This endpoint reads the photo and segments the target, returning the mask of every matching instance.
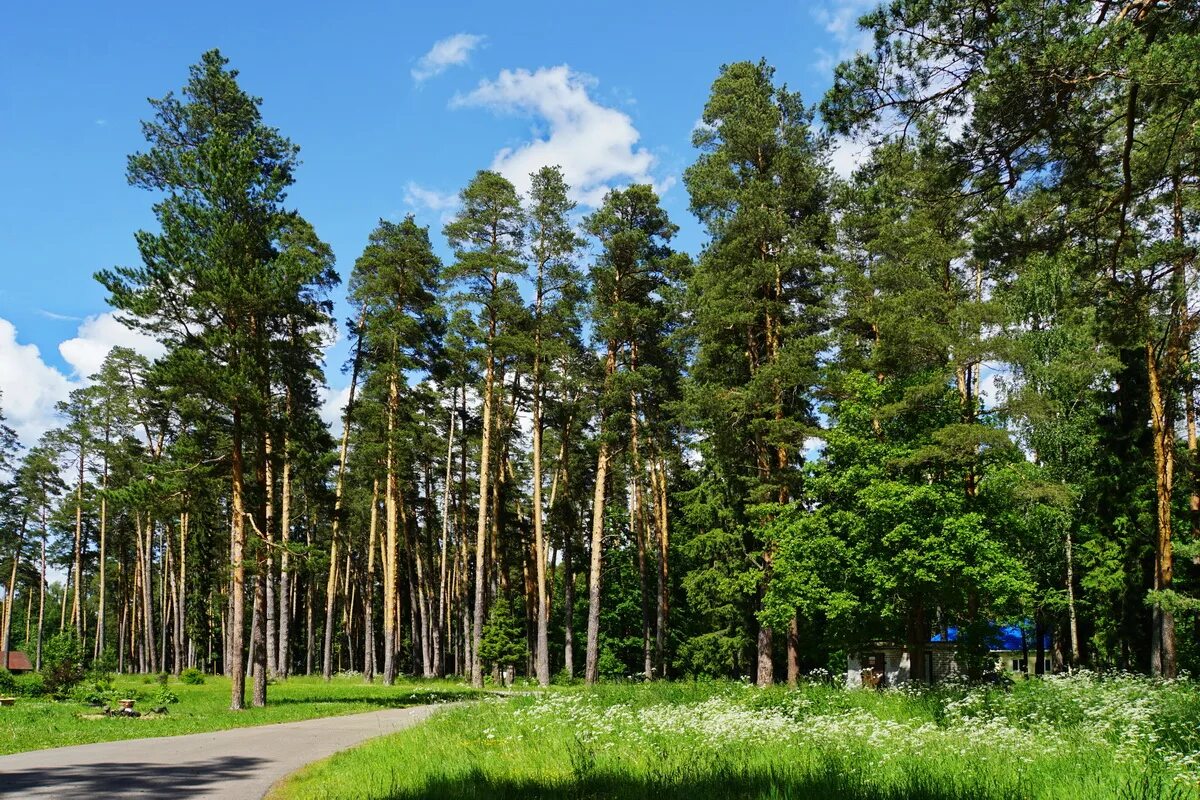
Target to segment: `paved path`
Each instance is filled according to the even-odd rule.
[[[30,798],[98,798],[157,797],[179,800],[218,798],[222,800],[249,800],[262,797],[277,780],[307,764],[369,739],[408,727],[427,718],[446,704],[420,706],[198,734],[129,740],[65,747],[0,756],[0,796]]]

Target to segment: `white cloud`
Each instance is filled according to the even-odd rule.
[[[873,33],[859,28],[858,19],[880,5],[880,0],[838,0],[816,6],[810,11],[816,22],[824,28],[832,48],[817,47],[816,51],[818,58],[814,65],[820,72],[831,73],[837,63],[852,58],[858,51],[870,51],[874,45]]]
[[[448,222],[460,205],[460,197],[455,193],[446,193],[422,186],[410,180],[405,187],[403,198],[405,205],[414,210],[424,210],[437,215],[443,223]]]
[[[8,422],[17,432],[23,444],[29,446],[56,423],[55,404],[66,397],[74,385],[66,376],[43,361],[40,350],[36,345],[18,343],[16,327],[7,320],[0,317],[0,403]]]
[[[349,400],[349,384],[340,389],[334,390],[326,386],[321,386],[318,390],[320,404],[319,415],[336,438],[340,436],[342,431],[345,408]]]
[[[528,190],[530,174],[547,165],[560,165],[576,200],[584,205],[598,206],[611,185],[632,182],[655,183],[651,173],[657,159],[645,147],[637,147],[640,135],[629,116],[621,111],[597,103],[588,92],[597,83],[593,77],[573,71],[567,64],[535,70],[503,70],[495,80],[482,80],[475,90],[452,101],[451,107],[483,107],[498,112],[524,115],[537,119],[531,141],[516,147],[504,147],[495,156],[492,167],[510,180],[522,191]],[[658,187],[664,191],[672,181],[663,181]]]
[[[44,362],[40,349],[36,345],[19,343],[15,325],[0,317],[0,405],[10,425],[17,431],[24,445],[32,446],[43,433],[59,424],[55,409],[57,403],[66,399],[71,391],[87,384],[87,378],[96,372],[111,348],[118,345],[129,347],[151,358],[162,354],[162,345],[142,334],[128,330],[110,312],[87,317],[79,326],[75,337],[61,343],[57,349],[72,371],[68,374]]]
[[[844,179],[849,179],[856,168],[867,161],[871,154],[871,147],[864,140],[841,136],[837,136],[833,138],[829,159],[830,166],[838,176]]]
[[[128,328],[118,321],[112,311],[87,317],[79,326],[76,337],[62,342],[58,348],[60,355],[74,370],[72,378],[85,380],[97,373],[110,350],[117,346],[127,347],[151,359],[157,358],[165,352],[162,344],[145,334]]]
[[[436,42],[428,52],[419,59],[411,74],[415,82],[420,83],[445,71],[451,67],[466,63],[472,51],[484,41],[486,37],[474,34],[458,33]]]

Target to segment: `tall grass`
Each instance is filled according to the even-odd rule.
[[[852,800],[1011,800],[1015,798],[1081,798],[1085,800],[1170,800],[1200,797],[1200,693],[1191,681],[1155,682],[1130,676],[1085,675],[1019,684],[1011,691],[947,687],[918,691],[850,691],[826,685],[764,690],[733,683],[629,685],[488,701],[445,712],[423,726],[372,742],[307,768],[278,790],[279,797],[428,799],[637,798],[703,800],[722,798],[848,798]]]

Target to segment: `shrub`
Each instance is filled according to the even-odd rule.
[[[41,673],[30,673],[14,676],[14,685],[15,693],[21,696],[31,698],[41,697],[46,693],[45,682]]]
[[[484,626],[480,651],[480,657],[483,662],[502,668],[515,665],[525,659],[526,649],[524,632],[509,603],[504,598],[498,598],[493,604],[487,621]]]
[[[6,669],[0,668],[0,695],[9,696],[16,692],[16,679],[14,675]]]
[[[179,702],[178,696],[172,691],[164,685],[160,685],[154,695],[150,698],[153,708],[162,708],[170,704]]]
[[[84,661],[84,647],[74,631],[57,634],[49,639],[43,651],[43,674],[45,691],[59,698],[67,696],[71,689],[80,683],[85,676]]]
[[[88,705],[96,706],[113,704],[122,697],[121,693],[114,687],[111,674],[102,674],[95,676],[90,680],[74,688],[70,694],[72,700]]]
[[[192,685],[201,685],[205,683],[205,676],[198,668],[186,668],[180,674],[179,679],[183,684]]]

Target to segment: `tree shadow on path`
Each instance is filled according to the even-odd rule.
[[[210,794],[216,786],[233,782],[250,775],[268,761],[264,759],[242,756],[230,756],[180,763],[93,763],[59,767],[40,767],[0,772],[0,796],[75,798],[120,797],[124,796],[161,797],[181,800]]]

